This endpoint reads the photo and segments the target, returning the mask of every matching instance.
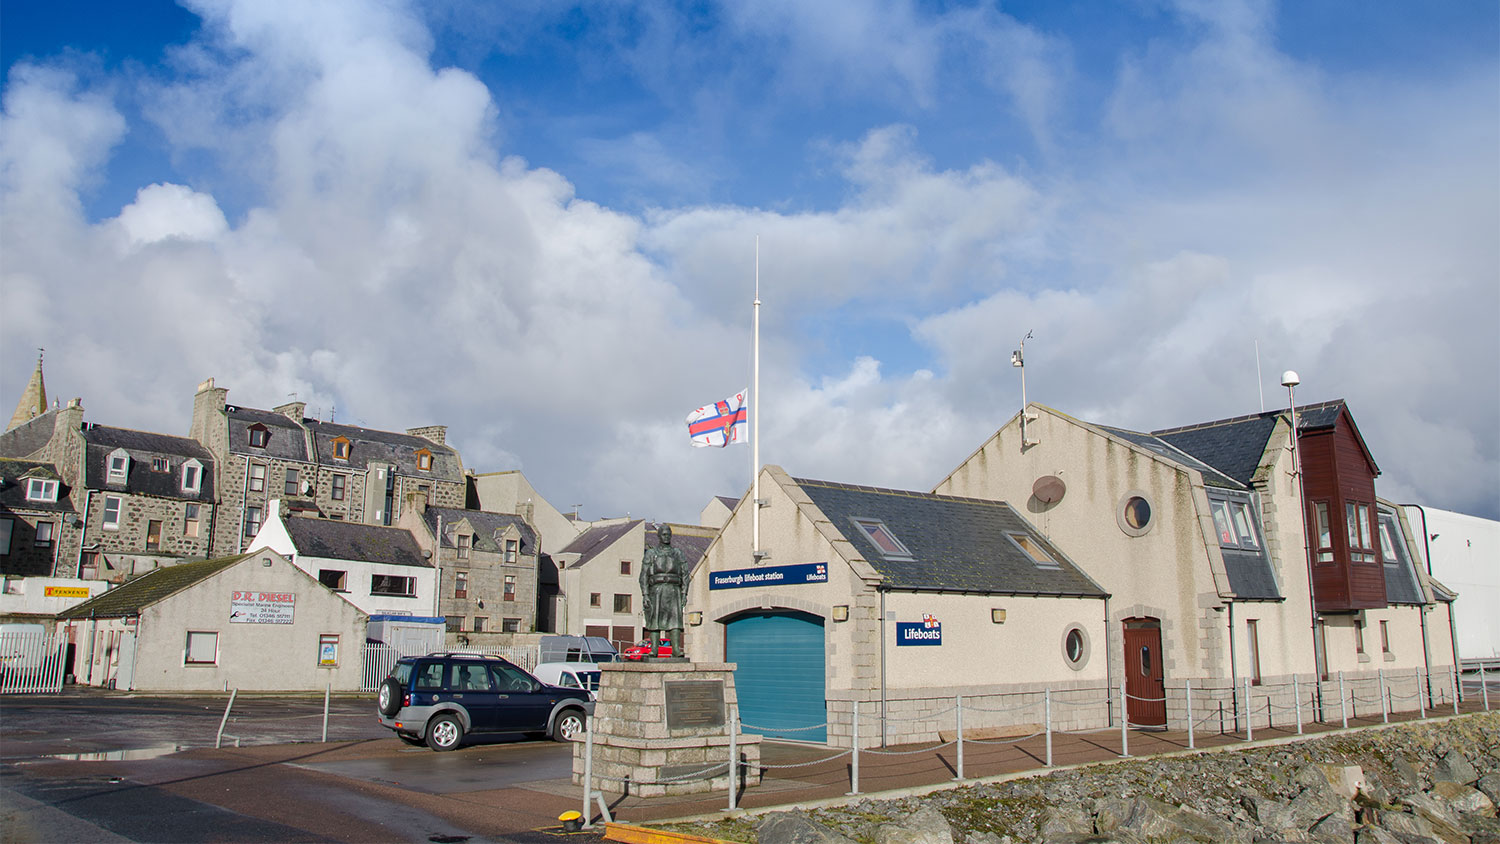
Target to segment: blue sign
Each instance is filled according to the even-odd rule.
[[[827,563],[811,563],[785,566],[767,567],[710,572],[709,590],[765,586],[797,585],[828,582]]]
[[[930,616],[926,616],[922,622],[896,622],[896,646],[940,646],[942,642],[942,631],[940,622]]]

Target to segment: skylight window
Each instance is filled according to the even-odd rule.
[[[851,520],[863,535],[873,543],[882,556],[888,559],[911,560],[912,554],[884,523],[878,519],[854,517]]]
[[[1060,565],[1033,537],[1023,532],[1007,532],[1006,535],[1021,551],[1027,555],[1038,568],[1051,569],[1061,569]]]

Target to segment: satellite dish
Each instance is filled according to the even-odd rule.
[[[1056,503],[1062,499],[1066,491],[1066,485],[1062,479],[1054,475],[1048,475],[1037,479],[1033,485],[1033,495],[1041,502],[1047,504]]]

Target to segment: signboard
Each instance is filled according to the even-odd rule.
[[[765,586],[797,585],[828,582],[827,563],[815,563],[710,572],[709,590]]]
[[[942,642],[942,631],[940,622],[933,616],[925,613],[921,622],[896,622],[896,646],[940,646]]]
[[[90,591],[88,587],[79,587],[47,586],[44,590],[45,597],[57,597],[74,598],[79,597],[86,598],[90,596]]]
[[[664,685],[666,709],[666,721],[668,730],[695,727],[722,727],[725,721],[724,684],[722,680],[698,680],[694,681],[666,681]]]
[[[254,591],[234,591],[232,595],[230,623],[292,624],[295,601],[295,593],[260,592]]]

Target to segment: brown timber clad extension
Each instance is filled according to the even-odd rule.
[[[1384,574],[1375,543],[1375,476],[1379,473],[1363,446],[1346,409],[1340,412],[1334,426],[1302,433],[1301,442],[1304,494],[1308,509],[1309,545],[1314,558],[1313,573],[1317,609],[1322,613],[1387,607]],[[1325,507],[1330,554],[1319,555],[1321,503]]]

